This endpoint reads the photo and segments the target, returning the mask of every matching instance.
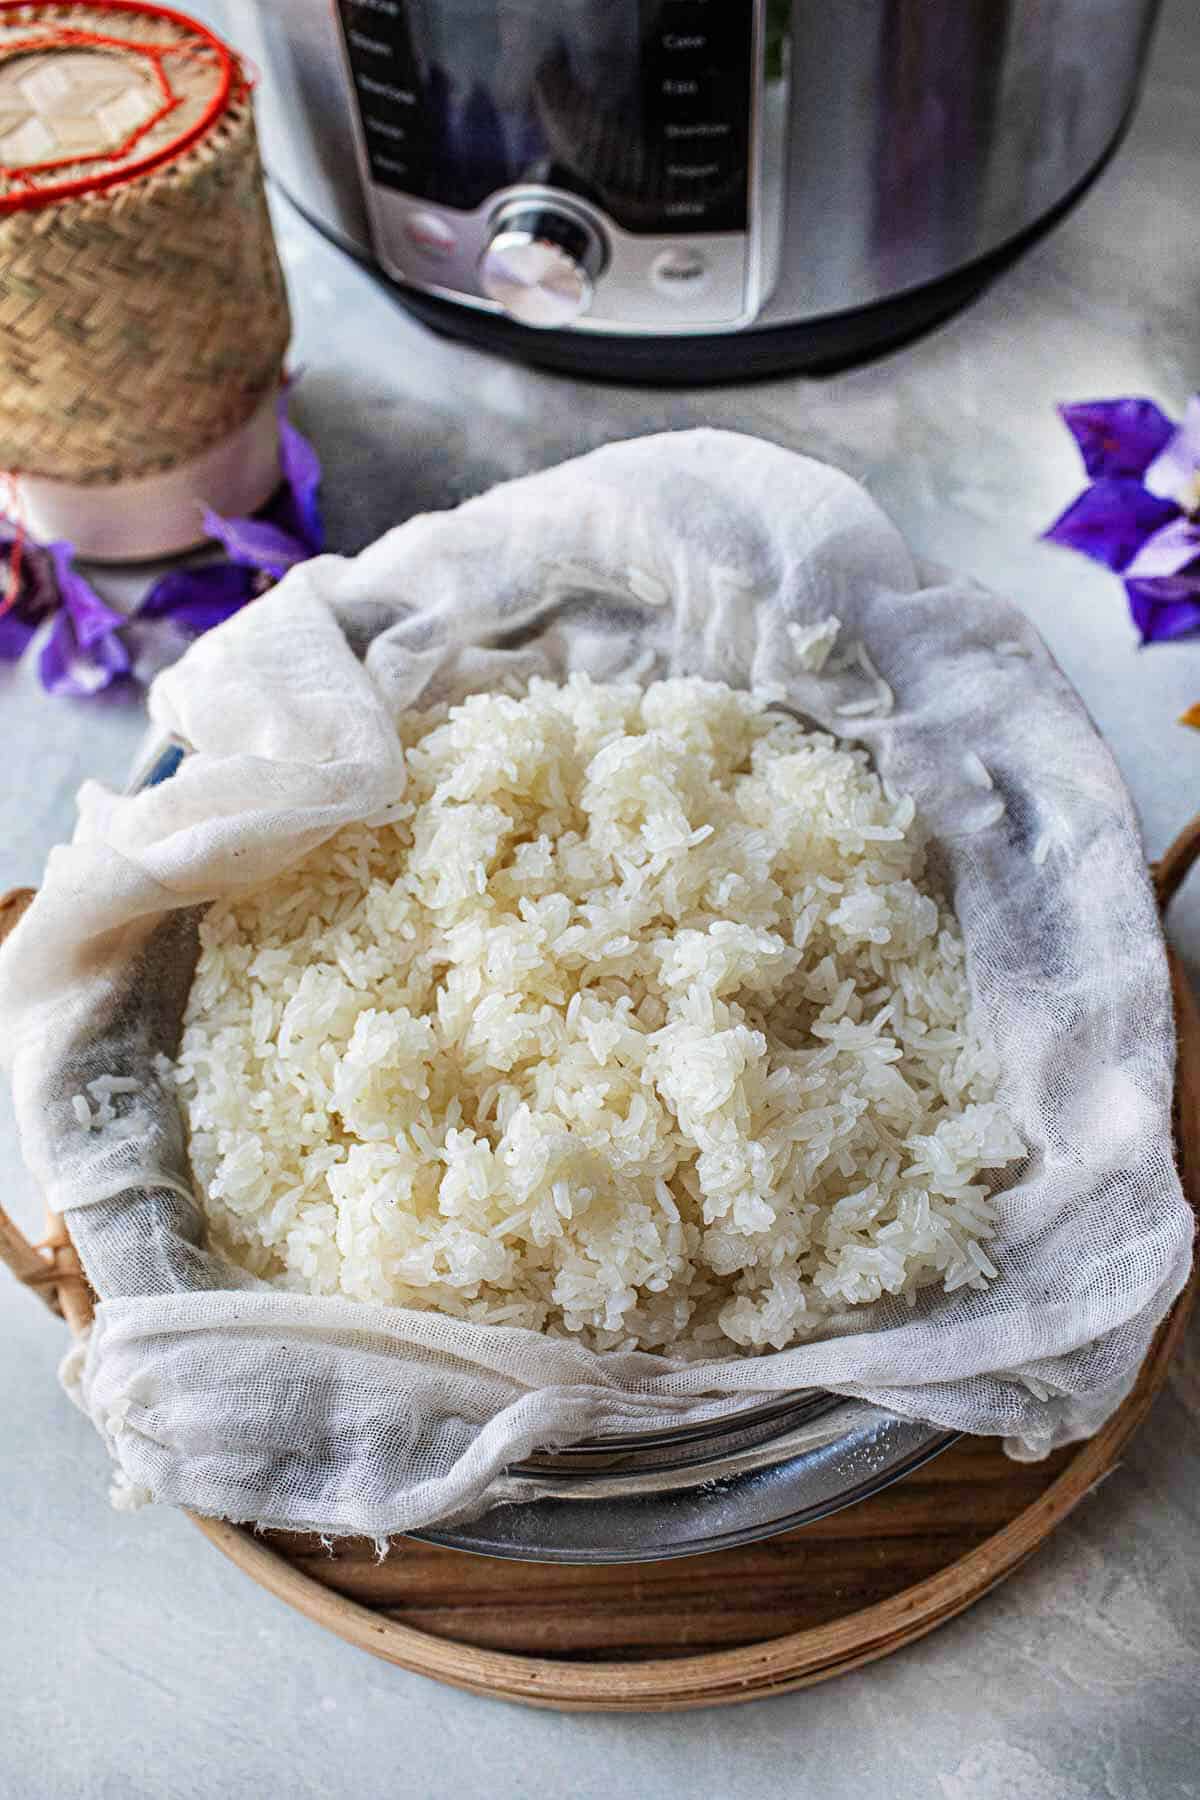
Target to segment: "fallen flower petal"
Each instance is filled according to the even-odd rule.
[[[207,534],[221,544],[231,561],[244,567],[264,571],[277,580],[297,563],[308,559],[312,553],[302,541],[266,517],[228,518],[207,510],[204,516],[204,527]]]
[[[1118,572],[1125,569],[1149,537],[1178,516],[1178,509],[1173,503],[1147,493],[1143,486],[1135,479],[1105,477],[1086,489],[1043,535],[1045,540],[1080,552]]]
[[[1175,429],[1173,423],[1152,400],[1143,398],[1123,398],[1061,405],[1059,413],[1078,444],[1088,476],[1093,479],[1108,477],[1141,477],[1170,440]]]
[[[48,547],[55,569],[61,603],[48,638],[39,655],[39,678],[51,694],[84,697],[97,693],[130,670],[130,657],[118,634],[126,618],[105,603],[71,565],[72,546],[59,542]]]
[[[1178,723],[1200,731],[1200,703],[1194,703],[1178,718]]]
[[[224,621],[256,594],[256,579],[254,570],[238,564],[216,562],[170,570],[151,587],[134,616],[135,620],[175,618],[197,635]]]
[[[1200,631],[1200,581],[1183,577],[1158,580],[1141,580],[1127,579],[1125,584],[1131,614],[1144,644],[1163,642],[1190,636]]]
[[[287,416],[285,400],[281,398],[279,421],[281,466],[285,483],[276,499],[265,511],[291,535],[306,545],[311,556],[324,549],[325,537],[324,524],[318,502],[318,493],[322,476],[321,464],[311,443],[291,423]]]
[[[70,617],[75,634],[82,649],[91,650],[125,623],[125,615],[104,602],[90,584],[73,566],[74,545],[64,542],[55,542],[48,547],[54,568],[62,608]]]

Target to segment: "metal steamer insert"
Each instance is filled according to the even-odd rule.
[[[412,0],[334,0],[353,94],[355,135],[375,251],[387,273],[426,292],[531,325],[603,332],[679,333],[734,329],[755,316],[770,282],[771,243],[779,236],[763,215],[764,119],[783,117],[778,104],[766,108],[765,0],[640,0],[640,4],[566,13],[528,3],[484,10]]]

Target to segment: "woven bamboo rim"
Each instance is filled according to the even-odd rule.
[[[131,1],[72,5],[0,0],[0,69],[34,23],[83,28],[160,48],[166,42],[198,54],[177,58],[178,114],[129,151],[129,170],[78,168],[80,192],[33,206],[25,195],[0,197],[0,468],[26,475],[103,486],[187,463],[240,428],[278,382],[291,328],[285,289],[270,227],[248,83],[230,51],[185,17]],[[137,50],[93,51],[137,62]]]
[[[1162,1386],[1200,1288],[1200,1268],[1196,1270],[1160,1328],[1129,1397],[1096,1436],[1082,1445],[1036,1500],[966,1555],[888,1599],[822,1625],[700,1655],[615,1662],[566,1660],[481,1648],[408,1626],[322,1585],[253,1533],[222,1520],[189,1515],[211,1542],[269,1592],[344,1640],[384,1660],[459,1688],[550,1709],[631,1712],[678,1710],[748,1701],[808,1686],[886,1656],[960,1614],[1018,1568],[1114,1466]],[[95,1304],[60,1217],[50,1214],[44,1243],[31,1247],[0,1209],[0,1257],[80,1334],[91,1320]],[[1176,1135],[1190,1201],[1200,1211],[1200,1007],[1174,956],[1169,962],[1181,1044],[1176,1103]],[[1163,912],[1200,856],[1200,816],[1172,844],[1151,872]],[[0,899],[0,943],[34,897],[27,888]]]

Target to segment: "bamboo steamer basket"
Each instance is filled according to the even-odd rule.
[[[244,514],[262,505],[279,481],[275,405],[291,321],[268,216],[248,79],[233,52],[205,28],[179,13],[135,0],[0,0],[0,467],[14,477],[20,521],[39,538],[68,537],[85,556],[130,559],[174,552],[203,541],[203,506]]]
[[[1129,1397],[1096,1436],[1033,1465],[1010,1462],[995,1440],[965,1437],[932,1462],[863,1502],[802,1529],[738,1548],[656,1564],[590,1566],[510,1563],[403,1538],[382,1564],[371,1540],[342,1540],[331,1549],[309,1534],[255,1531],[192,1514],[193,1521],[211,1542],[268,1591],[341,1638],[388,1662],[466,1690],[560,1711],[658,1712],[745,1701],[805,1687],[893,1653],[963,1612],[1019,1568],[1117,1465],[1167,1377],[1200,1288],[1200,1269],[1195,1271],[1159,1330]],[[31,1246],[0,1208],[0,1256],[78,1335],[87,1329],[95,1304],[62,1218],[51,1214],[43,1242]],[[1200,1217],[1200,1007],[1174,955],[1169,956],[1178,1032],[1175,1138],[1182,1179],[1192,1207]],[[1200,856],[1199,817],[1183,831],[1151,871],[1163,912]],[[19,889],[0,901],[0,942],[33,896]]]

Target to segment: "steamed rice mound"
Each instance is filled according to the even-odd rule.
[[[176,1072],[215,1248],[253,1274],[293,1290],[441,1311],[459,1318],[579,1336],[594,1348],[639,1347],[692,1355],[784,1346],[883,1296],[987,1282],[993,1218],[985,1177],[1024,1152],[995,1096],[999,1068],[972,1024],[960,931],[925,882],[922,836],[911,799],[888,797],[863,753],[805,728],[751,695],[697,680],[603,687],[577,675],[562,687],[535,680],[523,699],[488,693],[402,722],[408,782],[385,824],[348,827],[270,886],[207,911]]]

